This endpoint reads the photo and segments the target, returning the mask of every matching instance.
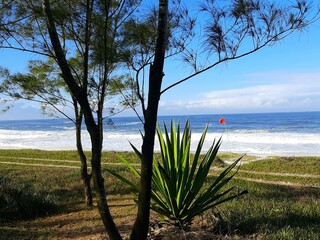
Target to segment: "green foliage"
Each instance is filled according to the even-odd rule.
[[[6,220],[29,219],[48,214],[57,210],[57,205],[56,205],[54,197],[36,191],[33,185],[25,183],[18,185],[14,184],[12,180],[7,176],[0,176],[0,220]]]
[[[192,161],[190,152],[191,132],[189,122],[187,122],[181,138],[180,131],[180,125],[171,124],[171,131],[169,132],[165,124],[164,127],[165,131],[164,136],[159,125],[157,130],[161,151],[161,161],[154,160],[152,184],[153,182],[152,198],[153,202],[151,208],[157,212],[180,224],[187,224],[195,217],[212,208],[246,193],[247,191],[232,193],[235,187],[225,189],[225,185],[230,181],[237,172],[229,174],[236,166],[241,158],[238,159],[224,170],[215,180],[206,187],[204,187],[211,167],[215,159],[221,143],[221,138],[213,143],[205,155],[200,155],[207,131],[206,127],[199,142],[194,156]],[[134,190],[138,190],[138,185],[113,171],[109,171],[115,176],[132,187]],[[122,156],[119,157],[136,176],[140,178],[140,174],[134,166]],[[132,146],[138,157],[141,159],[143,155],[133,146]]]

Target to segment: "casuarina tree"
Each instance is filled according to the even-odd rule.
[[[167,7],[168,1],[159,1],[159,8],[153,10],[153,14],[145,15],[144,19],[140,16],[132,20],[127,26],[125,36],[133,36],[127,42],[125,37],[123,46],[127,46],[127,51],[132,57],[128,59],[127,64],[129,69],[134,72],[137,94],[142,110],[144,131],[142,149],[142,159],[138,202],[139,210],[132,234],[132,239],[146,239],[151,193],[152,167],[157,114],[161,95],[176,86],[225,62],[241,58],[253,53],[267,46],[271,46],[297,30],[302,30],[318,19],[319,7],[310,5],[305,1],[297,1],[293,4],[288,1],[278,4],[273,2],[256,0],[241,0],[219,1],[205,0],[197,7],[199,11],[186,7],[182,7],[181,1],[172,1],[172,8]],[[181,59],[190,69],[190,73],[179,79],[168,79],[170,83],[166,87],[162,86],[164,76],[163,67],[164,62],[172,58]],[[134,34],[134,29],[139,30],[148,34]]]

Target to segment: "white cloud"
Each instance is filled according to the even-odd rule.
[[[320,82],[320,73],[304,73],[269,72],[265,73],[255,73],[246,75],[248,81],[255,82],[255,84],[263,82],[264,84],[234,89],[214,91],[197,94],[195,98],[188,101],[162,102],[161,107],[161,112],[175,112],[178,114],[182,114],[186,112],[191,113],[198,113],[217,112],[221,113],[244,112],[259,112],[282,111],[307,111],[320,110]]]

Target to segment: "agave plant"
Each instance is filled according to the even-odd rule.
[[[241,158],[238,159],[230,165],[205,188],[205,183],[213,162],[216,158],[221,142],[221,138],[213,142],[206,154],[201,154],[208,126],[205,127],[193,158],[190,153],[191,135],[190,123],[187,120],[182,136],[180,133],[180,124],[176,126],[174,122],[171,123],[171,128],[170,133],[164,123],[164,135],[159,125],[157,131],[161,152],[161,162],[154,159],[153,178],[152,201],[151,208],[155,211],[175,221],[180,224],[189,224],[194,217],[220,204],[238,197],[248,192],[246,190],[232,194],[232,190],[236,187],[231,187],[227,189],[224,188],[237,172],[230,173],[237,165]],[[110,172],[115,176],[129,185],[137,192],[139,186],[133,182],[114,172]],[[120,156],[121,159],[137,177],[141,177],[139,171],[125,159]],[[142,157],[141,153],[132,145],[131,145],[139,158]]]

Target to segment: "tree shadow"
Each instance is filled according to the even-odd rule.
[[[0,240],[15,239],[37,239],[41,237],[45,237],[49,236],[49,235],[48,231],[44,230],[33,230],[27,229],[9,228],[4,228],[0,227]]]
[[[314,216],[308,216],[292,213],[286,213],[284,217],[280,215],[275,217],[262,216],[248,219],[242,222],[236,226],[237,230],[242,234],[252,234],[260,231],[262,226],[268,226],[268,230],[276,231],[286,227],[297,228],[307,230],[311,228],[315,228],[315,229],[319,228],[320,219],[320,215]]]

